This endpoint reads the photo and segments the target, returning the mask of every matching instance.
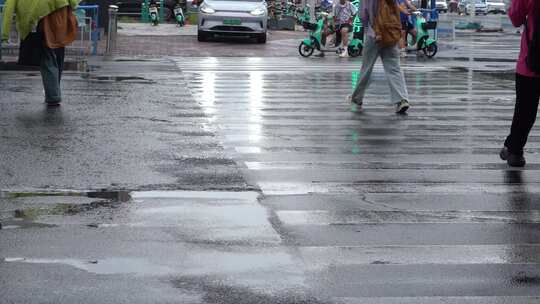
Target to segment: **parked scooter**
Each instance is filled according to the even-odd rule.
[[[323,32],[325,28],[329,26],[333,19],[333,17],[326,13],[319,13],[317,23],[311,23],[307,22],[303,23],[303,27],[309,31],[308,37],[301,42],[299,46],[299,54],[303,57],[308,57],[312,55],[315,49],[323,53],[332,52],[339,54],[344,50],[339,47],[334,47],[326,46],[326,44],[323,40]],[[350,41],[347,49],[349,56],[356,57],[361,55],[363,47],[363,42],[361,38],[353,32],[351,31],[349,41]]]
[[[157,26],[159,22],[159,15],[158,8],[157,4],[153,1],[152,1],[149,6],[149,12],[150,20],[153,26]]]
[[[301,25],[307,22],[310,22],[311,18],[310,13],[310,8],[309,4],[307,4],[303,7],[305,8],[298,8],[296,12],[296,16],[297,24]]]
[[[416,39],[416,47],[417,51],[422,50],[425,55],[429,58],[431,58],[435,56],[438,50],[437,42],[435,38],[430,38],[429,34],[429,30],[436,30],[437,23],[433,21],[428,22],[420,11],[417,11],[412,14],[415,16],[415,20],[414,24],[417,32]]]
[[[185,2],[181,1],[178,1],[175,6],[174,9],[174,14],[176,22],[179,27],[183,27],[185,24],[185,16],[184,14]]]

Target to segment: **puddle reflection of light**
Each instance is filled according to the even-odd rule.
[[[262,58],[260,57],[249,57],[251,58],[247,58],[247,60],[249,63],[253,63],[262,62]]]
[[[210,67],[217,67],[218,63],[218,59],[214,57],[210,57],[208,58],[204,58],[206,59],[202,60],[202,65]]]
[[[258,71],[250,72],[249,81],[249,119],[248,136],[250,141],[257,142],[261,141],[262,135],[262,117],[261,108],[263,104],[263,94],[264,81],[262,72]]]
[[[201,98],[204,111],[208,114],[215,112],[214,106],[215,104],[215,73],[211,72],[206,72],[202,74],[202,82],[203,88]]]
[[[359,137],[360,137],[358,132],[357,131],[353,131],[351,138],[352,137],[353,146],[351,151],[353,155],[357,155],[360,154],[360,147],[358,141],[359,143]]]
[[[356,71],[353,71],[351,74],[351,83],[352,91],[354,91],[358,82],[360,76],[360,72]]]

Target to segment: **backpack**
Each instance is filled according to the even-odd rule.
[[[396,45],[400,41],[401,37],[401,30],[402,28],[400,18],[399,10],[394,0],[375,0],[378,1],[378,7],[373,29],[374,29],[377,39],[377,43],[382,47],[391,47]]]
[[[529,69],[534,72],[540,74],[540,15],[537,11],[535,16],[530,16],[527,18],[534,18],[534,30],[532,39],[529,39],[529,35],[528,20],[526,20],[525,27],[525,34],[527,39],[528,49],[528,53],[526,57],[526,64]]]

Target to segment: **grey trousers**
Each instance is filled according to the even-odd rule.
[[[57,103],[62,101],[62,100],[60,83],[64,65],[65,48],[50,49],[44,46],[43,51],[41,56],[40,67],[45,94],[45,102],[50,103]]]
[[[386,76],[389,83],[391,95],[391,101],[394,105],[402,100],[408,100],[408,93],[405,82],[404,76],[400,67],[400,58],[398,46],[383,48],[379,47],[373,37],[366,36],[366,41],[364,49],[362,65],[360,73],[360,77],[351,98],[355,102],[360,104],[362,103],[367,89],[369,85],[372,72],[378,57],[380,56],[382,61]]]

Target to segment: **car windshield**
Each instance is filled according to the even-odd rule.
[[[475,0],[476,4],[485,4],[485,1],[487,0]]]

